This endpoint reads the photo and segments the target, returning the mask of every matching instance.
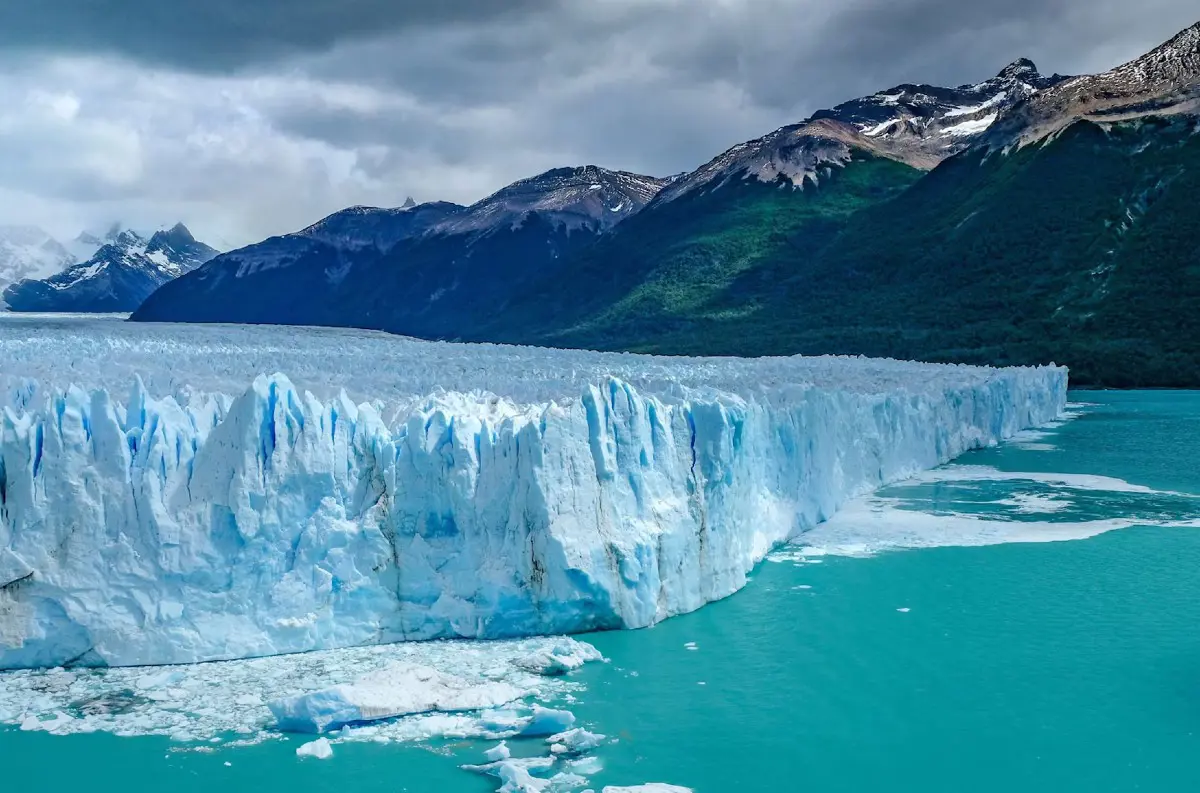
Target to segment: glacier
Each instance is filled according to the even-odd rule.
[[[847,500],[1057,418],[1066,403],[1067,371],[1060,367],[998,369],[851,358],[693,359],[418,341],[363,331],[282,327],[132,325],[111,319],[31,317],[0,319],[0,668],[191,663],[411,640],[514,637],[642,627],[729,596],[771,549],[826,520]]]

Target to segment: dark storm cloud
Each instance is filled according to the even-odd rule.
[[[408,0],[6,0],[0,4],[0,50],[114,54],[149,63],[203,71],[236,68],[298,53],[319,52],[345,40],[460,24],[481,24],[505,18],[534,15],[555,6],[558,0],[435,0],[427,2]]]
[[[350,203],[398,203],[408,195],[468,203],[514,180],[555,166],[592,164],[662,175],[691,170],[728,147],[843,101],[908,82],[953,85],[984,80],[1018,57],[1031,57],[1045,73],[1099,71],[1141,54],[1200,18],[1195,0],[725,0],[59,0],[0,0],[0,215],[41,221],[43,203],[82,217],[106,197],[108,218],[149,205],[203,226],[206,220],[242,241],[294,229]]]
[[[689,2],[577,3],[475,25],[460,25],[341,45],[306,62],[305,70],[319,77],[400,90],[441,111],[492,105],[518,108],[527,123],[524,143],[577,151],[584,160],[665,173],[694,167],[726,146],[833,104],[908,81],[955,85],[986,79],[1018,57],[1033,57],[1045,71],[1077,72],[1104,68],[1146,50],[1200,17],[1200,11],[1179,0],[1142,0],[1135,9],[1125,0],[819,0],[755,0],[741,3],[693,0]],[[296,105],[281,110],[277,121],[287,129],[346,144],[419,142],[444,153],[480,147],[480,137],[418,128],[411,118],[385,112],[349,116],[341,111]],[[744,124],[718,115],[737,110]],[[726,104],[705,100],[724,91]]]

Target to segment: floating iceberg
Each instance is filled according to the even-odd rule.
[[[599,734],[592,733],[582,728],[575,728],[551,736],[545,740],[549,743],[554,754],[561,753],[578,754],[598,748],[606,736]],[[559,752],[554,752],[554,747],[563,747]]]
[[[315,759],[330,759],[333,755],[333,749],[330,741],[326,738],[320,738],[304,744],[296,749],[296,755],[299,757],[311,757]]]
[[[420,664],[397,662],[349,683],[270,702],[269,707],[277,720],[278,727],[284,731],[321,733],[348,725],[428,712],[453,712],[488,709],[511,702],[524,694],[523,690],[504,682],[479,682],[444,673]]]
[[[520,730],[519,735],[523,737],[543,737],[556,735],[571,729],[575,722],[575,715],[565,710],[546,708],[535,704],[532,709],[532,715]]]
[[[1065,404],[1067,377],[1063,368],[990,369],[849,358],[688,359],[420,342],[366,332],[276,328],[137,326],[77,319],[46,324],[0,319],[0,537],[0,668],[186,663],[410,640],[460,637],[495,638],[646,626],[730,595],[771,549],[831,516],[847,499],[1056,418]],[[563,670],[549,657],[530,662],[551,674]]]

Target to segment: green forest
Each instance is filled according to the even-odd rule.
[[[1056,362],[1070,366],[1075,384],[1117,387],[1200,386],[1200,142],[1193,120],[1151,120],[1103,126],[1081,121],[1046,142],[1007,152],[971,150],[926,173],[861,153],[843,167],[832,167],[802,190],[745,180],[644,211],[577,257],[552,284],[543,284],[471,335],[494,340],[658,353],[722,355],[852,354],[1000,365]]]

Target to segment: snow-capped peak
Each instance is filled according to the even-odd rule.
[[[658,200],[665,201],[735,179],[755,179],[769,183],[782,179],[797,187],[818,176],[818,171],[827,164],[847,161],[855,148],[928,169],[974,143],[1007,109],[1066,78],[1041,76],[1033,62],[1022,58],[1006,66],[997,76],[982,83],[951,88],[920,84],[904,84],[818,112],[804,122],[783,127],[761,138],[735,146],[714,160],[663,190]]]
[[[69,311],[132,311],[156,286],[194,269],[215,256],[216,250],[196,240],[184,224],[154,232],[148,239],[135,231],[114,224],[104,235],[103,244],[85,261],[51,273],[13,283],[3,293],[5,302],[14,310]],[[96,238],[95,234],[87,234],[85,241]]]
[[[1142,56],[1103,73],[1062,80],[1040,92],[1006,116],[988,133],[987,144],[998,149],[1043,139],[1082,119],[1100,122],[1127,120],[1146,116],[1196,112],[1200,105],[1200,22]]]
[[[1007,66],[997,74],[995,79],[1000,80],[1024,80],[1028,81],[1040,79],[1041,76],[1036,65],[1032,60],[1025,58],[1020,58]]]
[[[35,226],[0,226],[0,293],[9,284],[25,279],[48,277],[74,264],[77,260],[65,247],[45,231]]]

